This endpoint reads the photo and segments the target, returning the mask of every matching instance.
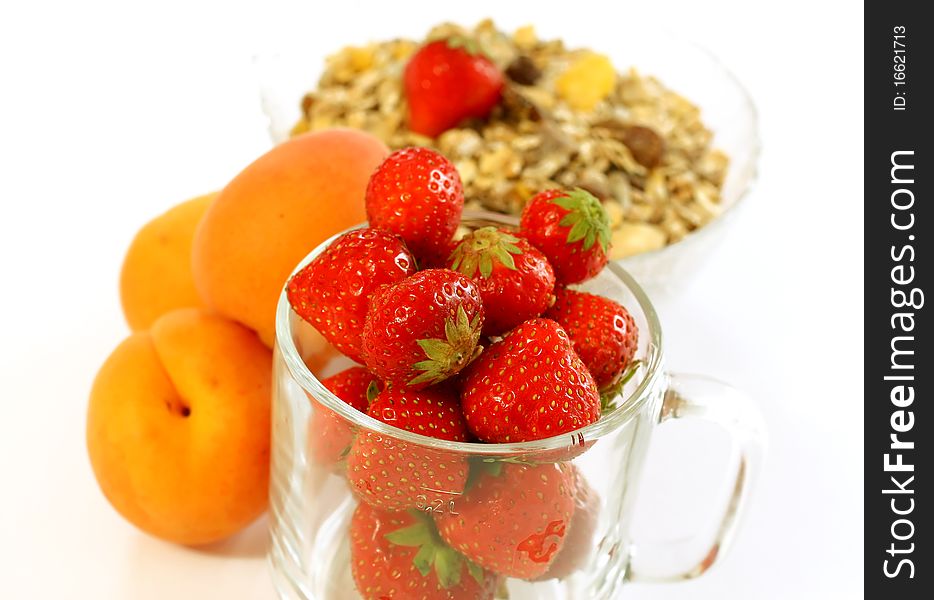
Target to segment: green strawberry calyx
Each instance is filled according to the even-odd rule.
[[[487,54],[476,40],[472,38],[460,35],[453,35],[445,39],[447,47],[453,49],[462,49],[467,53],[473,56],[480,55],[484,57],[489,58]]]
[[[516,245],[519,241],[518,237],[499,230],[495,227],[490,226],[478,229],[465,237],[455,248],[450,257],[453,261],[451,265],[452,270],[458,271],[468,277],[474,277],[478,270],[484,279],[490,278],[493,270],[494,261],[511,270],[517,270],[513,255],[522,255],[522,250]]]
[[[366,397],[368,406],[373,402],[380,392],[378,381],[374,379],[369,384],[366,391]]]
[[[457,308],[456,319],[446,319],[445,324],[445,339],[421,339],[416,341],[428,358],[414,364],[414,368],[422,372],[408,382],[408,385],[416,385],[424,383],[435,384],[458,372],[479,356],[483,348],[478,344],[481,332],[482,321],[480,311],[470,321],[462,304]]]
[[[617,408],[617,401],[621,395],[623,388],[634,376],[642,364],[642,360],[635,360],[629,366],[626,371],[617,382],[611,385],[602,391],[600,395],[601,401],[601,414],[605,414],[614,410]]]
[[[480,468],[488,475],[495,477],[501,476],[503,464],[515,464],[529,466],[536,466],[535,462],[519,457],[492,457],[492,458],[483,458]]]
[[[558,224],[563,227],[570,227],[566,241],[567,245],[583,240],[583,250],[589,250],[598,241],[604,253],[608,251],[610,240],[610,230],[609,219],[601,202],[589,192],[580,188],[576,188],[550,201],[556,205],[569,211]]]
[[[419,511],[408,511],[418,520],[415,524],[387,533],[384,537],[394,545],[419,548],[413,559],[413,564],[423,577],[434,571],[440,584],[446,589],[458,586],[461,582],[463,567],[465,563],[470,576],[482,585],[484,577],[483,569],[444,543],[437,531],[431,518]]]

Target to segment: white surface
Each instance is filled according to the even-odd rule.
[[[297,35],[326,35],[328,18],[406,18],[400,3],[343,2],[341,14],[330,14],[328,4],[274,1],[246,7],[229,3],[162,2],[138,7],[92,0],[79,3],[4,3],[0,9],[0,256],[2,271],[0,368],[4,409],[0,425],[0,537],[0,597],[18,598],[273,598],[261,553],[265,538],[261,524],[213,553],[181,549],[144,537],[116,515],[97,490],[84,450],[84,410],[90,383],[99,364],[126,333],[117,298],[117,276],[123,253],[137,227],[175,202],[219,187],[267,146],[249,56],[275,40]],[[862,13],[853,3],[654,2],[603,10],[580,0],[544,15],[541,3],[470,2],[470,15],[511,13],[510,20],[549,21],[567,19],[673,29],[712,48],[747,84],[760,107],[764,146],[759,185],[740,221],[701,276],[678,301],[661,306],[670,367],[718,376],[757,396],[771,431],[771,448],[761,486],[734,551],[721,566],[698,581],[672,586],[631,586],[625,598],[852,598],[861,596],[862,486]],[[706,428],[665,426],[658,435],[636,533],[654,537],[689,532],[710,506],[704,474],[717,473],[717,435]],[[710,453],[684,449],[689,444],[709,444]],[[689,457],[695,469],[674,468]],[[366,40],[366,23],[360,20],[360,40]]]

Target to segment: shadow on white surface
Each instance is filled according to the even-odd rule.
[[[264,515],[243,531],[229,539],[195,548],[189,548],[190,551],[214,556],[240,558],[264,558],[268,547],[269,538],[268,527],[268,517]]]

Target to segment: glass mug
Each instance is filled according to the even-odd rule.
[[[487,594],[450,592],[453,600],[494,597],[507,597],[511,600],[596,600],[617,598],[621,584],[630,581],[673,581],[693,578],[705,572],[728,549],[761,462],[763,433],[759,414],[750,400],[724,384],[701,377],[669,374],[664,370],[660,327],[654,309],[645,294],[626,271],[612,262],[596,277],[577,288],[614,299],[628,309],[639,328],[638,369],[614,400],[616,407],[595,423],[574,432],[542,440],[508,444],[459,443],[439,440],[404,431],[354,410],[326,389],[320,380],[352,365],[292,311],[283,292],[277,310],[273,402],[272,463],[270,489],[271,540],[270,559],[276,588],[281,598],[312,600],[355,600],[366,597],[357,591],[352,574],[350,524],[355,511],[366,512],[352,487],[364,495],[375,492],[368,474],[346,468],[347,449],[354,439],[378,446],[387,454],[419,465],[426,476],[409,490],[407,522],[435,522],[437,533],[469,517],[471,526],[481,521],[512,555],[498,558],[507,576],[458,563],[464,577],[474,577]],[[727,491],[727,502],[712,530],[689,546],[702,549],[681,563],[672,558],[684,554],[682,544],[649,546],[635,545],[629,534],[636,491],[653,429],[663,421],[682,418],[698,418],[718,423],[730,433],[733,443],[733,475]],[[501,215],[467,211],[462,223],[471,229],[487,225],[514,226],[517,220]],[[295,271],[317,257],[335,237],[311,251]],[[450,541],[470,546],[469,533],[463,530]],[[395,598],[423,598],[420,593]]]

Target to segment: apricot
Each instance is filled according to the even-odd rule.
[[[199,309],[177,309],[157,319],[150,330],[133,333],[119,345],[100,368],[91,390],[86,429],[88,451],[95,476],[106,498],[122,516],[141,529],[157,537],[180,544],[199,545],[226,538],[255,520],[266,509],[269,473],[271,352],[247,327]]]
[[[120,297],[125,318],[132,331],[147,329],[160,315],[177,308],[203,306],[195,287],[191,271],[191,247],[196,228],[206,210],[217,194],[213,193],[192,199],[177,205],[144,225],[135,236],[125,256],[120,276]]]
[[[274,341],[275,310],[280,293],[289,275],[300,260],[319,244],[334,234],[365,220],[364,195],[370,174],[389,152],[380,140],[364,132],[347,129],[331,129],[300,135],[276,147],[248,166],[227,185],[209,208],[195,234],[192,257],[195,285],[207,306],[254,329],[269,347]]]

